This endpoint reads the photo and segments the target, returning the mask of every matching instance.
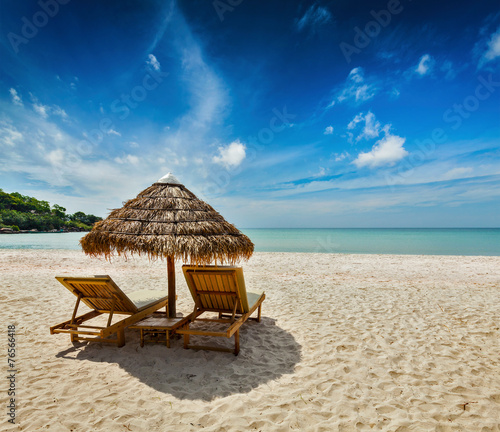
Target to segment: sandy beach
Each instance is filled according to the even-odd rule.
[[[2,286],[0,315],[4,333],[2,359],[4,376],[7,370],[7,325],[16,325],[16,395],[17,413],[15,426],[7,423],[7,392],[2,390],[3,422],[8,430],[41,431],[357,431],[500,431],[500,257],[412,256],[273,253],[256,253],[244,267],[247,290],[266,291],[262,323],[249,322],[241,330],[241,351],[239,355],[183,349],[181,340],[173,340],[171,350],[162,345],[147,345],[140,349],[138,330],[126,330],[126,347],[79,343],[73,347],[67,335],[49,335],[49,326],[70,318],[75,299],[53,276],[109,274],[126,293],[141,289],[167,289],[166,264],[139,258],[109,262],[89,258],[79,251],[0,250],[0,270]],[[192,310],[192,302],[178,262],[177,267],[178,311],[187,314]],[[5,377],[2,388],[9,384]]]

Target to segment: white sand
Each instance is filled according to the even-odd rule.
[[[110,274],[125,292],[146,289],[166,289],[166,263],[136,259],[126,262],[117,258],[112,264],[86,257],[79,251],[38,251],[0,250],[1,303],[0,314],[4,334],[1,358],[6,372],[7,324],[17,324],[18,409],[15,427],[6,423],[6,391],[2,390],[2,423],[9,430],[48,431],[371,431],[500,431],[500,257],[461,257],[258,253],[244,266],[247,288],[266,290],[262,323],[249,322],[241,332],[241,355],[183,349],[181,340],[174,340],[171,350],[162,345],[148,345],[140,349],[138,331],[126,330],[126,347],[82,343],[74,348],[67,335],[49,335],[49,326],[70,318],[75,298],[54,279],[55,274],[81,275]],[[191,311],[192,304],[178,264],[178,310],[186,314]]]

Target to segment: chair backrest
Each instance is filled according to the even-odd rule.
[[[211,311],[231,313],[233,311],[235,302],[239,301],[236,311],[238,313],[245,313],[249,311],[249,306],[242,268],[229,266],[192,266],[184,265],[182,269],[192,296],[197,306],[204,310]]]
[[[83,301],[89,308],[97,310],[104,313],[113,311],[116,313],[127,313],[134,314],[139,310],[126,295],[114,282],[108,275],[103,276],[85,277],[76,277],[56,276],[56,279],[69,290]]]

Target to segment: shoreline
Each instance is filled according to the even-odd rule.
[[[461,258],[500,258],[500,255],[472,255],[430,254],[376,253],[356,253],[334,252],[301,252],[279,251],[255,251],[252,257],[262,254],[268,254],[303,255],[306,257],[310,257],[311,255],[328,256],[336,257],[337,256],[359,256],[402,257],[410,257]],[[65,252],[78,253],[84,256],[86,256],[82,249],[49,248],[2,248],[0,244],[0,252],[5,251],[30,252]],[[139,259],[137,260],[146,259],[145,256],[139,256],[135,254],[126,256],[128,260]],[[111,259],[114,260],[123,260],[126,258],[116,256]],[[235,265],[241,266],[245,266],[245,262],[240,262]],[[105,259],[103,258],[90,258],[93,260]],[[153,261],[162,261],[160,258]],[[176,261],[177,265],[180,261]],[[228,264],[220,264],[224,266]]]

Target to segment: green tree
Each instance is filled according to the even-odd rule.
[[[86,214],[82,212],[77,212],[75,213],[69,217],[71,221],[74,221],[82,223],[86,225],[92,226],[95,222],[102,220],[102,218],[96,216],[91,214]]]
[[[60,219],[64,221],[66,221],[68,218],[65,212],[66,212],[66,208],[63,207],[58,205],[59,204],[54,204],[53,208],[52,209],[52,214]]]
[[[88,215],[83,212],[77,212],[72,215],[66,215],[66,208],[56,204],[51,207],[49,202],[37,199],[33,197],[23,195],[17,192],[7,193],[0,189],[0,226],[16,226],[23,230],[27,230],[36,229],[40,231],[45,231],[55,229],[60,229],[64,227],[90,230],[94,223],[102,219],[94,215]]]

